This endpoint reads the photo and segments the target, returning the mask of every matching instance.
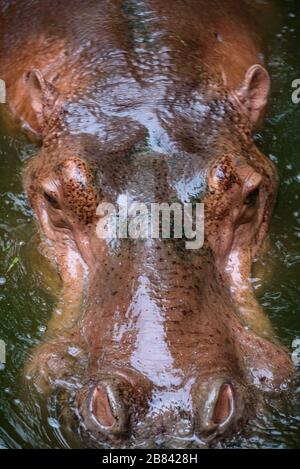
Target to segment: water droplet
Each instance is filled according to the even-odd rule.
[[[292,348],[295,349],[299,347],[300,347],[300,338],[295,338],[292,343]]]
[[[80,350],[77,347],[71,346],[69,347],[68,348],[68,354],[75,357],[75,356],[79,354]]]
[[[60,424],[59,423],[56,419],[52,418],[48,418],[48,423],[52,428],[56,428],[56,429],[60,428]]]

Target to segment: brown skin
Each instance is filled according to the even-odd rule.
[[[107,440],[116,446],[154,444],[184,445],[198,438],[208,443],[239,429],[255,412],[261,397],[279,390],[292,377],[293,369],[289,355],[275,339],[269,320],[257,303],[249,281],[252,262],[266,234],[276,194],[277,176],[273,163],[254,146],[251,135],[265,108],[270,85],[268,73],[259,62],[259,43],[252,22],[253,10],[247,2],[190,0],[106,1],[62,2],[44,0],[28,8],[26,0],[3,10],[4,46],[0,58],[0,76],[6,80],[10,108],[30,133],[41,141],[40,151],[27,167],[25,180],[28,196],[43,234],[48,258],[54,259],[63,282],[61,301],[49,325],[46,341],[36,350],[27,369],[27,376],[41,393],[63,386],[71,393],[80,421],[96,441]],[[116,202],[124,193],[137,202],[204,202],[206,214],[205,244],[201,250],[186,250],[183,239],[136,241],[121,238],[112,245],[96,236],[98,202]]]

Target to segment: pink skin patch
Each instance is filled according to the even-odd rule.
[[[215,407],[213,415],[213,422],[216,424],[221,425],[225,423],[229,419],[233,412],[234,406],[234,401],[232,387],[228,384],[223,384],[220,389],[219,395]]]
[[[97,386],[93,392],[92,401],[93,414],[101,425],[105,427],[112,427],[115,422],[115,419],[112,412],[107,394],[100,386]]]

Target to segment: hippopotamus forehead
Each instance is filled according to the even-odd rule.
[[[64,126],[74,136],[80,134],[96,136],[100,152],[112,152],[129,151],[137,144],[156,151],[168,153],[177,150],[192,152],[207,151],[214,134],[219,133],[226,118],[225,107],[227,103],[220,98],[217,103],[213,95],[209,98],[203,96],[199,90],[191,89],[178,90],[172,89],[165,90],[167,96],[161,96],[161,87],[156,84],[149,90],[136,90],[134,85],[129,82],[128,87],[119,89],[119,85],[115,84],[113,89],[99,95],[99,89],[91,91],[91,96],[88,98],[84,97],[79,103],[70,103],[65,111],[65,119]],[[131,86],[134,86],[134,93],[131,97]]]
[[[177,121],[173,114],[165,112],[166,117],[162,121],[159,108],[153,111],[146,107],[141,110],[128,110],[126,116],[118,117],[100,114],[94,115],[90,108],[75,112],[77,106],[73,106],[69,116],[69,124],[71,135],[70,144],[64,145],[63,159],[74,155],[83,160],[93,172],[103,195],[110,199],[115,198],[121,193],[130,192],[135,199],[140,196],[165,201],[177,199],[187,202],[191,199],[200,198],[206,186],[206,176],[209,169],[218,156],[217,133],[211,132],[211,125],[206,126],[208,135],[203,138],[205,131],[200,129],[201,119],[197,129],[194,121],[190,127],[188,120],[189,111],[188,106],[181,120]],[[86,133],[75,135],[81,120],[84,124]],[[207,120],[202,115],[202,128]],[[175,119],[177,131],[173,132]]]
[[[67,170],[73,178],[75,172],[74,161],[83,161],[84,165],[78,164],[78,178],[86,177],[80,172],[91,171],[102,190],[117,194],[129,190],[143,194],[148,189],[149,193],[158,195],[162,198],[171,192],[167,188],[172,188],[181,200],[188,202],[190,198],[195,198],[206,188],[207,175],[210,169],[224,154],[225,148],[218,132],[203,136],[204,132],[187,132],[179,123],[177,134],[171,135],[168,130],[161,127],[150,128],[132,119],[125,119],[121,118],[114,121],[106,122],[105,134],[101,131],[101,135],[89,134],[81,134],[77,136],[72,133],[67,142],[62,142],[59,158],[52,160],[55,165],[71,158],[73,160],[72,171]],[[238,154],[240,149],[237,144],[232,144],[229,153]]]

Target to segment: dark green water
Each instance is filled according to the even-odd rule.
[[[53,409],[48,408],[47,415],[42,415],[38,402],[25,401],[20,377],[22,368],[32,347],[40,342],[53,306],[53,300],[49,292],[42,287],[42,276],[36,263],[34,228],[31,212],[22,189],[21,173],[24,162],[32,154],[33,148],[23,139],[2,134],[0,128],[0,339],[5,341],[7,348],[7,362],[4,368],[0,363],[0,448],[57,448],[74,446],[64,429],[60,427]],[[300,336],[300,104],[296,105],[291,102],[292,81],[300,76],[300,4],[295,0],[284,0],[280,2],[283,11],[283,18],[269,41],[270,56],[269,65],[273,85],[268,116],[264,130],[256,136],[260,148],[273,159],[279,170],[281,184],[278,202],[270,231],[270,243],[268,251],[257,264],[264,267],[264,278],[257,277],[253,280],[261,303],[270,316],[278,335],[291,351],[294,339]],[[300,448],[300,386],[296,384],[287,395],[280,411],[271,405],[269,415],[259,418],[245,429],[242,434],[227,443],[227,447],[262,448]]]

